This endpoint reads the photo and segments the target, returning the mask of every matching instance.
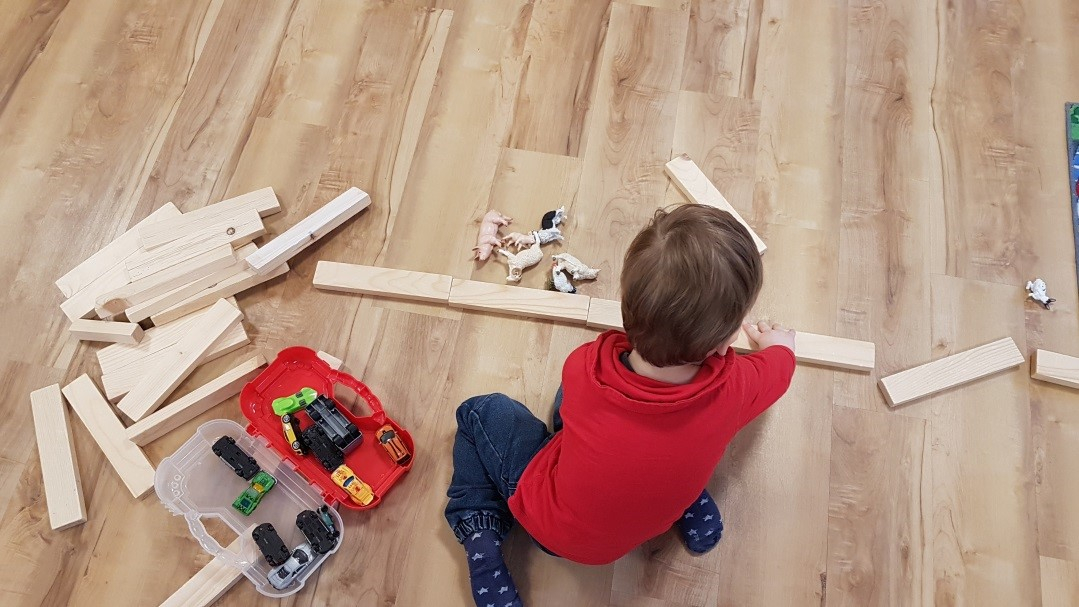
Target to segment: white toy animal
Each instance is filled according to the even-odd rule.
[[[551,270],[552,274],[552,284],[555,290],[565,293],[576,293],[576,289],[559,266],[558,262],[553,262]]]
[[[513,232],[502,239],[503,246],[514,246],[519,252],[522,248],[532,246],[535,242],[537,238],[541,245],[548,244],[551,242],[564,240],[559,228],[553,227],[546,229],[532,232],[526,235],[518,232]]]
[[[557,228],[567,217],[565,207],[562,206],[555,210],[547,212],[541,219],[541,229]]]
[[[1047,292],[1047,285],[1042,279],[1038,278],[1027,283],[1026,287],[1029,293],[1030,298],[1038,302],[1046,309],[1050,309],[1051,304],[1055,302],[1055,299],[1048,297]]]
[[[551,256],[556,262],[558,269],[568,271],[571,276],[576,280],[590,280],[596,278],[600,270],[588,266],[575,257],[568,253],[564,253]]]
[[[475,253],[475,258],[481,261],[487,260],[490,256],[494,247],[501,246],[501,242],[498,232],[500,226],[508,226],[513,222],[512,218],[503,215],[494,209],[486,213],[482,219],[477,242],[477,246],[472,249]]]
[[[542,260],[543,256],[538,239],[533,231],[533,243],[529,248],[514,254],[505,249],[498,249],[498,253],[506,257],[510,272],[506,279],[510,282],[519,282],[522,276],[523,270],[528,268],[537,264]]]

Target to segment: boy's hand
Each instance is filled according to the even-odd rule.
[[[794,330],[788,329],[777,323],[769,325],[766,321],[761,321],[756,324],[745,323],[743,327],[750,341],[757,345],[758,349],[764,349],[773,345],[780,345],[789,349],[792,353],[795,352],[795,340],[796,334]]]

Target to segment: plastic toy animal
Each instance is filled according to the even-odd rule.
[[[559,266],[558,262],[553,262],[551,269],[551,287],[555,290],[565,293],[576,293],[576,288],[575,288]]]
[[[557,269],[567,271],[576,280],[588,280],[595,279],[598,274],[599,269],[589,267],[578,259],[568,253],[557,254],[552,256],[556,263]]]
[[[519,282],[522,276],[523,270],[537,264],[542,260],[543,256],[538,239],[535,232],[532,232],[534,242],[529,248],[514,254],[505,249],[498,249],[498,253],[506,257],[510,272],[506,279],[510,282]]]
[[[477,242],[477,246],[472,249],[475,253],[475,258],[481,261],[487,260],[490,256],[494,248],[501,245],[498,233],[500,226],[508,226],[513,222],[512,218],[503,215],[497,211],[491,210],[486,213],[482,219]]]
[[[1027,283],[1026,288],[1028,290],[1030,298],[1040,303],[1045,309],[1049,310],[1051,306],[1056,300],[1047,296],[1047,285],[1042,279],[1037,278]]]
[[[538,237],[540,245],[548,244],[551,242],[564,240],[559,228],[553,227],[526,234],[522,234],[518,232],[514,232],[503,238],[502,242],[504,246],[514,246],[519,252],[522,248],[532,246]]]
[[[567,217],[565,207],[563,205],[557,209],[545,213],[541,220],[541,228],[545,230],[558,227]]]

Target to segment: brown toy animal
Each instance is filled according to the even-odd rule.
[[[476,260],[483,261],[487,260],[495,247],[501,246],[501,241],[498,231],[501,226],[509,226],[512,222],[512,218],[503,215],[494,209],[486,213],[482,219],[477,242],[477,246],[473,248]]]

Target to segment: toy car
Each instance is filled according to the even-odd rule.
[[[305,570],[315,558],[315,556],[310,545],[305,543],[297,547],[292,553],[291,557],[283,564],[271,570],[268,578],[272,586],[279,590],[283,590],[292,584],[301,572]]]
[[[317,509],[317,513],[327,528],[332,531],[335,537],[339,537],[339,533],[336,529],[333,519],[329,514],[329,507],[324,504]]]
[[[281,416],[287,413],[294,413],[306,407],[318,397],[318,393],[313,388],[305,387],[295,394],[278,398],[271,402],[271,406],[275,414]]]
[[[362,443],[362,435],[358,428],[343,415],[334,401],[325,395],[319,395],[307,408],[307,413],[313,421],[321,426],[325,433],[344,454],[348,454]]]
[[[411,458],[411,454],[408,451],[403,442],[396,432],[389,424],[383,426],[376,431],[376,437],[379,442],[387,452],[392,460],[399,465],[406,465]]]
[[[235,440],[228,436],[222,436],[212,445],[212,451],[223,461],[232,468],[237,475],[246,480],[250,480],[261,470],[256,461],[248,454],[238,447]]]
[[[298,420],[293,414],[287,413],[281,417],[283,432],[293,451],[298,455],[305,455],[308,451],[307,447],[302,439],[301,431]]]
[[[321,426],[317,425],[313,425],[302,431],[302,439],[320,463],[326,470],[331,472],[344,463],[344,456],[326,435]]]
[[[296,524],[307,539],[314,551],[320,554],[325,554],[333,549],[336,544],[339,534],[333,526],[327,527],[320,515],[313,510],[304,510],[297,515]]]
[[[331,476],[333,481],[348,492],[352,500],[358,504],[366,506],[373,502],[375,496],[371,487],[359,479],[351,469],[343,464],[334,470]]]
[[[276,485],[276,479],[271,475],[260,470],[250,481],[250,486],[233,502],[232,506],[246,516],[251,514],[259,504],[266,493]]]
[[[267,562],[274,567],[281,565],[287,561],[290,555],[288,548],[280,537],[271,523],[264,523],[256,527],[252,532],[252,536]]]

